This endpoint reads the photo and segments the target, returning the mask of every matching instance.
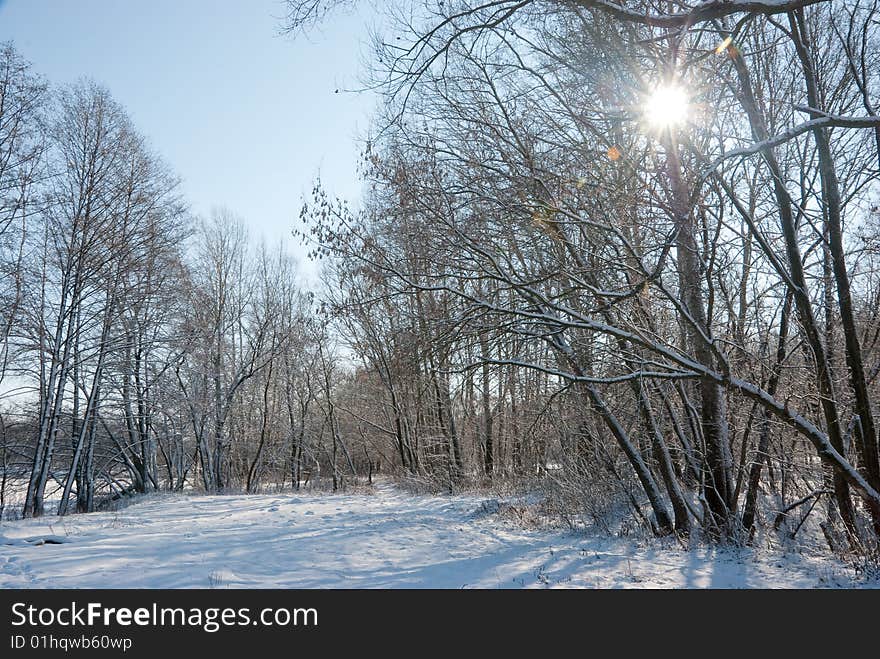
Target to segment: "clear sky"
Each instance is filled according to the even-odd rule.
[[[330,190],[355,202],[360,189],[355,170],[360,147],[357,138],[366,134],[374,96],[344,92],[357,87],[366,46],[369,15],[337,14],[307,38],[278,36],[281,0],[0,0],[0,41],[13,40],[19,50],[50,83],[70,83],[85,75],[104,85],[126,107],[136,126],[183,180],[183,191],[195,213],[206,215],[213,206],[225,206],[245,218],[255,238],[262,235],[271,243],[284,239],[299,254],[289,231],[297,223],[301,199],[319,173]]]

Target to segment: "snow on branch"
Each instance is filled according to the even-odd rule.
[[[630,373],[603,377],[586,375],[549,367],[536,362],[513,359],[494,359],[488,358],[472,364],[467,368],[476,368],[484,363],[490,365],[522,368],[541,372],[567,381],[606,385],[625,383],[634,380],[657,379],[696,379],[700,374],[693,371],[657,371],[637,370]]]
[[[815,4],[823,3],[830,0],[707,0],[697,4],[687,11],[665,14],[646,14],[636,10],[630,9],[610,0],[574,0],[574,4],[581,7],[601,10],[621,20],[657,27],[665,27],[670,28],[686,26],[721,18],[732,14],[747,13],[769,15],[789,12]]]
[[[749,146],[731,150],[719,156],[705,169],[700,179],[702,183],[725,161],[733,158],[751,155],[778,146],[812,130],[828,128],[851,128],[860,129],[880,127],[880,116],[850,117],[822,113],[821,117],[807,121],[777,135]],[[820,111],[810,110],[819,115]]]

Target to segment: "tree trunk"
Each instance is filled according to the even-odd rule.
[[[696,233],[688,198],[688,192],[682,177],[677,141],[671,134],[667,140],[667,170],[673,198],[676,232],[676,248],[681,302],[684,306],[690,346],[697,361],[713,370],[717,362],[711,343],[712,339],[703,296],[700,256]],[[729,533],[735,507],[733,499],[733,463],[726,414],[726,400],[723,388],[710,378],[704,376],[699,382],[701,401],[700,419],[705,445],[705,468],[703,496],[706,502],[711,526],[723,533]]]

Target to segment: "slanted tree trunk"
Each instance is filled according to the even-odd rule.
[[[760,432],[756,453],[749,468],[748,481],[742,518],[742,526],[750,537],[753,533],[757,510],[757,504],[762,468],[767,459],[771,432],[770,416],[766,409],[761,409]],[[767,386],[767,393],[771,396],[775,396],[781,378],[782,366],[787,356],[787,341],[792,301],[792,294],[787,291],[781,314],[779,334],[775,356],[775,360]]]
[[[858,330],[856,324],[843,238],[840,189],[827,129],[817,128],[811,131],[817,146],[825,219],[836,287],[838,305],[845,344],[845,352],[850,382],[855,398],[855,411],[860,423],[856,423],[854,435],[861,458],[861,469],[866,480],[874,489],[880,491],[880,452],[870,393],[868,389]],[[788,13],[791,33],[803,71],[809,106],[820,112],[824,109],[819,95],[817,74],[809,48],[809,38],[803,10]],[[869,506],[876,535],[880,536],[880,507]]]
[[[715,371],[717,363],[712,344],[712,332],[709,326],[703,294],[701,261],[696,232],[688,199],[688,191],[683,180],[676,138],[670,133],[666,142],[667,174],[672,192],[676,231],[676,247],[680,294],[691,348],[697,361]],[[699,382],[701,401],[700,421],[705,445],[705,468],[703,496],[707,504],[711,525],[723,533],[730,533],[735,507],[733,477],[733,461],[727,424],[726,399],[724,389],[710,378],[702,377]]]
[[[792,212],[792,200],[784,184],[784,177],[772,146],[768,145],[761,149],[761,154],[770,172],[784,240],[789,270],[787,276],[800,322],[814,359],[818,386],[829,441],[836,452],[844,457],[846,453],[843,442],[835,389],[826,351],[816,324],[805,274],[795,221]],[[748,68],[739,50],[734,48],[728,51],[735,67],[739,84],[740,100],[748,118],[754,138],[759,142],[766,142],[769,136],[764,120],[754,95]],[[835,465],[833,481],[836,501],[842,519],[852,537],[858,538],[858,530],[848,482],[840,468]],[[873,510],[877,506],[869,499],[868,504]]]

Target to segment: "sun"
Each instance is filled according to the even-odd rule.
[[[659,129],[670,128],[684,123],[687,119],[690,106],[688,96],[684,89],[674,84],[665,84],[657,87],[647,98],[645,102],[644,112],[646,121],[652,126]]]

